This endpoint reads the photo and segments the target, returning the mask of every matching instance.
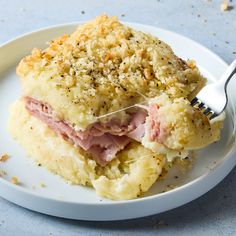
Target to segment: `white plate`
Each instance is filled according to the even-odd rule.
[[[77,24],[71,24],[53,27],[27,34],[7,43],[0,47],[0,105],[1,109],[0,122],[0,153],[8,152],[12,157],[6,162],[1,164],[0,169],[4,169],[8,174],[0,179],[0,195],[5,199],[32,210],[56,216],[74,219],[93,220],[117,220],[141,217],[161,212],[172,209],[195,199],[208,191],[223,179],[230,171],[236,163],[236,158],[232,155],[235,148],[235,133],[233,121],[234,119],[233,106],[229,107],[221,141],[199,152],[195,163],[193,169],[186,174],[181,176],[177,179],[174,178],[176,169],[169,173],[164,181],[160,181],[154,185],[146,195],[136,200],[115,202],[98,197],[92,189],[80,186],[71,186],[65,183],[61,178],[50,173],[42,167],[37,167],[30,159],[26,157],[24,150],[11,138],[6,129],[9,104],[18,98],[21,92],[19,80],[15,74],[15,69],[16,65],[23,56],[28,54],[33,47],[45,47],[45,42],[66,32],[70,33],[75,29]],[[149,32],[170,44],[177,55],[186,59],[191,58],[195,59],[203,74],[207,76],[209,80],[214,80],[220,76],[227,66],[219,57],[207,49],[193,41],[175,33],[145,25],[130,23],[131,26],[145,32]],[[22,184],[18,186],[11,184],[10,180],[12,176],[17,176]],[[167,192],[161,193],[169,184],[180,186]],[[232,104],[236,104],[236,97],[232,90],[229,95]],[[40,187],[41,182],[45,183],[45,188]],[[235,80],[230,87],[236,87]]]

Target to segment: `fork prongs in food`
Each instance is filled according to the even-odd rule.
[[[194,97],[191,101],[191,105],[193,106],[199,102],[200,101],[196,98],[198,97]]]
[[[212,119],[216,117],[217,115],[211,108],[207,106],[196,97],[192,99],[191,104],[192,106],[197,108],[202,111],[204,115],[208,116],[209,119]]]

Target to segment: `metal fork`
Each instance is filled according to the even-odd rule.
[[[228,102],[227,89],[228,82],[229,82],[236,72],[236,60],[234,60],[226,70],[221,77],[220,80],[214,83],[210,84],[206,86],[198,93],[196,97],[192,99],[191,104],[193,106],[198,108],[202,110],[203,113],[209,117],[209,119],[212,119],[221,114],[224,110],[225,109]]]

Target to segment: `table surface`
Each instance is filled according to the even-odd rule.
[[[87,20],[103,13],[118,16],[122,21],[138,22],[152,25],[177,32],[193,39],[209,48],[229,63],[236,57],[236,5],[235,0],[230,3],[235,8],[230,11],[220,12],[220,0],[203,0],[199,1],[189,0],[151,0],[147,1],[141,0],[69,0],[65,1],[61,0],[53,1],[42,0],[38,1],[16,0],[0,0],[0,44],[19,35],[42,27],[76,21]],[[109,222],[95,222],[68,220],[44,215],[24,209],[0,198],[0,235],[40,235],[110,235],[191,235],[236,235],[236,169],[234,169],[218,186],[203,196],[194,201],[176,209],[158,215],[132,220]]]

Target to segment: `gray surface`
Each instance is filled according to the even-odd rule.
[[[235,7],[231,12],[220,13],[220,1],[212,1],[202,0],[194,1],[154,0],[150,1],[140,0],[66,0],[48,1],[44,0],[36,1],[16,0],[12,1],[0,0],[0,44],[23,33],[43,27],[56,24],[75,21],[86,20],[105,12],[111,15],[116,15],[123,20],[144,23],[175,31],[191,38],[211,49],[229,63],[236,58],[236,1],[231,2]],[[195,235],[236,235],[236,169],[234,169],[228,177],[214,189],[200,198],[186,205],[174,210],[154,216],[134,220],[115,222],[87,222],[66,220],[47,216],[26,210],[0,198],[0,235],[89,235]]]

